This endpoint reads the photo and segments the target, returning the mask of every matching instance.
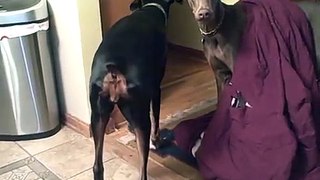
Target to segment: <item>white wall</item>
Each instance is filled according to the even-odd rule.
[[[83,61],[85,76],[85,80],[86,84],[88,84],[91,71],[91,66],[94,54],[98,46],[102,39],[101,22],[100,15],[99,0],[77,0],[78,4],[78,11],[80,24],[81,38],[82,53],[83,57]]]
[[[90,71],[89,64],[91,64],[93,54],[101,39],[101,33],[98,0],[73,0],[48,0],[51,16],[51,30],[55,60],[57,61],[58,75],[58,86],[60,99],[62,99],[62,107],[63,113],[67,113],[79,119],[88,124],[90,123],[90,114],[88,98],[88,80]]]
[[[172,43],[183,46],[188,47],[195,49],[202,50],[202,45],[200,41],[201,39],[201,35],[198,29],[197,23],[194,19],[192,12],[188,5],[188,4],[185,0],[182,5],[176,3],[172,5],[169,16],[167,34],[168,32],[168,40]]]

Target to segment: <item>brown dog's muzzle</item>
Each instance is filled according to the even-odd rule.
[[[213,5],[213,0],[188,0],[188,3],[190,7],[191,7],[195,18],[198,22],[202,22],[209,21],[214,16],[213,9],[214,9],[212,5]]]
[[[195,19],[198,21],[205,21],[209,20],[212,15],[212,12],[208,9],[200,9],[200,11],[199,9],[195,15]]]

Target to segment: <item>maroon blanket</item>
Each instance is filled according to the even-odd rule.
[[[205,179],[242,180],[269,180],[304,179],[320,180],[320,170],[318,166],[319,154],[317,143],[316,127],[319,121],[320,93],[315,71],[315,54],[313,38],[309,24],[304,13],[294,4],[286,0],[242,0],[248,20],[245,33],[242,40],[239,52],[236,58],[232,83],[225,88],[220,100],[218,107],[212,118],[204,117],[184,122],[177,126],[175,130],[176,141],[180,147],[190,152],[197,136],[206,128],[202,143],[196,155],[200,171]],[[252,107],[238,108],[230,107],[232,96],[236,96],[238,90]]]

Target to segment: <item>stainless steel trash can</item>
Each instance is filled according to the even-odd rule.
[[[59,131],[60,127],[55,81],[51,56],[48,32],[49,25],[47,4],[46,0],[0,0],[0,140],[22,140],[39,138],[49,136]]]

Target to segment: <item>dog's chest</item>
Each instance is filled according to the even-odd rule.
[[[220,38],[205,38],[203,44],[204,48],[204,52],[206,57],[209,61],[219,60],[223,62],[232,70],[234,59],[234,50],[233,46],[229,43],[226,42]]]

